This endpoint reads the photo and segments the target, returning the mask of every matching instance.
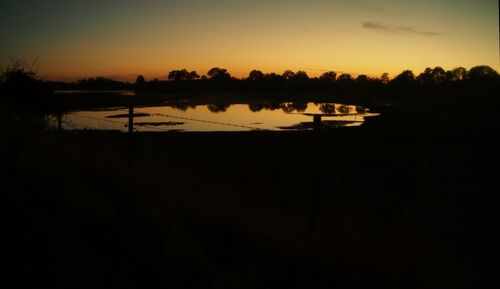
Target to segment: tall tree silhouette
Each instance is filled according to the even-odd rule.
[[[185,69],[181,69],[183,70],[175,70],[171,71],[168,75],[168,79],[171,80],[177,81],[186,80],[191,80],[198,79],[200,78],[196,71],[193,71],[189,72]]]
[[[138,75],[135,82],[135,88],[137,92],[142,92],[144,90],[145,84],[146,83],[145,79],[143,75]]]
[[[307,81],[309,78],[308,74],[304,71],[298,71],[295,73],[295,77],[294,75],[293,80],[300,81]]]
[[[211,68],[207,73],[208,78],[212,80],[216,80],[218,81],[225,80],[229,80],[231,79],[231,75],[227,72],[227,70],[222,68],[214,67],[215,68]]]
[[[346,73],[342,74],[337,78],[337,80],[340,84],[341,83],[345,84],[349,83],[353,81],[353,77],[349,74]]]
[[[369,77],[366,75],[362,74],[360,75],[356,78],[356,82],[359,84],[365,84],[369,81]]]
[[[285,80],[290,80],[294,79],[295,75],[295,73],[294,72],[290,70],[286,70],[282,75],[282,78]]]
[[[258,70],[252,70],[249,74],[247,80],[258,81],[263,80],[264,78],[264,73],[262,71]]]
[[[385,84],[389,83],[390,79],[389,78],[389,74],[387,73],[383,73],[380,78],[380,81],[384,84]]]
[[[412,82],[415,80],[415,76],[413,72],[410,70],[405,70],[394,78],[392,81],[394,83],[404,83],[404,84]]]
[[[440,67],[436,67],[432,69],[431,68],[427,68],[416,78],[419,83],[426,85],[434,85],[439,84],[445,82],[447,78],[446,73],[444,69]]]
[[[36,77],[37,73],[32,64],[31,66],[19,60],[12,60],[10,65],[8,66],[0,72],[0,96],[4,102],[6,100],[27,115],[34,116],[36,115],[36,120],[39,121],[39,117],[50,110],[52,105],[50,96],[52,92],[49,86],[43,81]]]
[[[190,80],[200,79],[200,78],[199,74],[195,71],[191,71],[189,74],[188,79],[189,77],[189,81]]]
[[[489,81],[498,80],[499,78],[499,74],[495,70],[488,66],[482,65],[484,66],[476,66],[470,69],[469,73],[467,78],[472,81]]]
[[[457,67],[450,71],[447,71],[446,75],[447,81],[453,82],[462,81],[466,79],[468,73],[466,69],[462,67]]]
[[[143,75],[138,75],[140,76],[137,76],[135,83],[138,85],[143,85],[145,83],[145,79]]]
[[[327,81],[335,81],[337,77],[337,73],[333,71],[329,71],[324,73],[319,77],[319,79]]]

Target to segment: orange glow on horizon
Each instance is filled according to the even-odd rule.
[[[39,59],[39,73],[43,78],[69,80],[98,76],[133,81],[138,74],[151,78],[165,79],[169,71],[180,69],[196,70],[202,76],[212,67],[226,68],[234,77],[243,78],[253,69],[281,74],[286,70],[305,70],[312,78],[328,70],[355,75],[362,74],[377,78],[386,71],[392,78],[407,68],[418,74],[428,67],[442,66],[446,70],[461,66],[467,68],[479,65],[488,65],[500,71],[498,31],[498,2],[492,0],[470,1],[439,1],[423,0],[418,2],[383,0],[375,2],[366,0],[350,1],[342,0],[320,1],[277,0],[273,1],[227,1],[223,0],[182,2],[170,1],[154,3],[125,0],[120,5],[101,3],[81,3],[73,5],[95,5],[89,14],[80,13],[78,9],[67,10],[67,6],[49,7],[39,4],[39,9],[49,9],[38,16],[48,24],[27,26],[26,30],[13,31],[7,39],[0,39],[5,44],[0,48],[1,56],[14,55],[26,60]],[[13,10],[12,17],[2,19],[3,27],[14,27],[23,16],[21,7],[17,16]],[[67,17],[55,22],[52,14],[58,11]],[[6,59],[0,59],[0,65],[4,65]]]

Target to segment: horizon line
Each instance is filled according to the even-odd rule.
[[[138,76],[143,76],[147,79],[154,80],[154,79],[163,80],[168,80],[168,73],[171,71],[180,70],[185,68],[174,69],[161,75],[155,74],[128,73],[120,74],[90,74],[75,76],[64,76],[44,74],[39,74],[39,78],[48,81],[54,81],[71,82],[85,79],[101,77],[118,81],[127,82],[134,82]],[[230,75],[237,79],[243,79],[247,78],[249,73],[254,70],[262,71],[265,74],[275,73],[280,75],[289,70],[295,72],[300,71],[304,71],[312,78],[318,77],[325,72],[333,71],[339,75],[344,74],[348,74],[352,76],[356,76],[365,75],[372,78],[380,78],[383,73],[387,73],[391,76],[394,77],[404,71],[409,70],[415,74],[419,74],[425,71],[426,68],[431,68],[440,67],[447,71],[451,69],[446,69],[442,66],[436,65],[438,66],[428,66],[421,71],[421,72],[410,69],[404,69],[393,75],[389,72],[385,72],[378,74],[370,73],[372,74],[364,73],[352,73],[344,71],[331,69],[307,68],[296,68],[299,70],[287,69],[280,73],[276,72],[267,72],[257,69],[252,69],[242,76]],[[453,69],[460,67],[463,67],[468,70],[473,67],[482,66],[488,66],[496,71],[496,69],[489,65],[481,64],[471,66],[468,68],[464,66],[456,66],[452,68]],[[205,76],[206,74],[200,74],[200,76]],[[227,71],[231,74],[231,71]],[[219,66],[219,68],[224,68]]]

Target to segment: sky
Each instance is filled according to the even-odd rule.
[[[235,77],[245,77],[252,69],[280,73],[286,70],[305,70],[312,77],[329,70],[344,73],[378,76],[385,72],[393,76],[406,69],[419,73],[427,67],[439,66],[450,69],[460,66],[468,68],[478,65],[488,65],[500,72],[498,2],[494,0],[299,0],[121,0],[43,0],[0,0],[0,66],[5,67],[13,57],[30,62],[37,60],[38,74],[47,79],[71,80],[84,77],[101,76],[130,80],[141,74],[149,78],[165,79],[169,71],[179,69],[195,70],[202,76],[212,67],[226,68]]]

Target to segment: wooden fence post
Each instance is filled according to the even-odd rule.
[[[128,120],[128,131],[131,135],[133,132],[133,128],[134,124],[133,121],[134,109],[132,100],[131,98],[129,103]]]

